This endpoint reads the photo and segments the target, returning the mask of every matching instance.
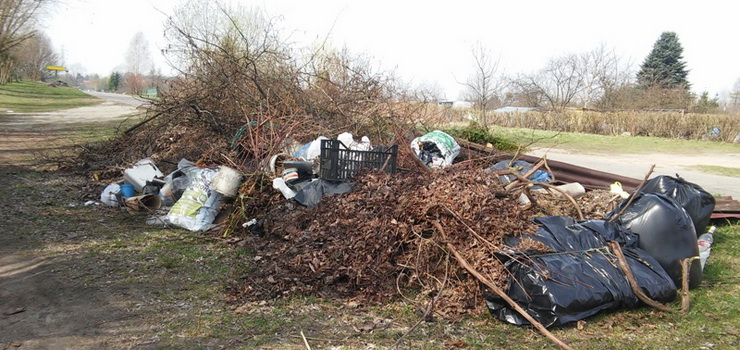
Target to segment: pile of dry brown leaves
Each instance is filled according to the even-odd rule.
[[[445,245],[450,242],[492,280],[499,284],[505,283],[506,271],[494,254],[501,251],[502,239],[507,235],[532,233],[536,228],[515,201],[503,195],[497,176],[480,168],[457,166],[429,173],[408,172],[399,174],[368,173],[356,178],[353,192],[325,198],[320,206],[286,212],[283,208],[261,218],[267,229],[266,236],[252,236],[247,239],[247,248],[255,252],[255,266],[242,289],[248,299],[267,299],[296,294],[313,294],[326,297],[347,297],[379,302],[399,294],[420,297],[436,297],[438,313],[456,313],[467,312],[480,305],[478,283],[448,257]],[[437,222],[447,234],[446,242],[435,227]]]

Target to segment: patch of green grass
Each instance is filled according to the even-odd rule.
[[[492,133],[521,144],[533,147],[554,148],[593,153],[647,154],[652,153],[683,153],[687,154],[706,153],[735,153],[740,152],[740,145],[736,144],[703,141],[671,139],[655,137],[633,136],[609,136],[581,133],[559,132],[543,130],[516,128],[492,127]]]
[[[690,168],[702,171],[707,173],[725,176],[736,177],[740,177],[740,168],[735,168],[719,166],[709,165],[693,165],[695,166],[690,166]]]
[[[45,112],[91,105],[97,104],[103,101],[74,88],[64,87],[51,87],[46,84],[39,82],[24,81],[22,82],[0,85],[0,113],[6,113],[7,109],[18,113],[37,112]]]
[[[453,136],[475,143],[485,145],[489,143],[493,145],[497,150],[510,151],[517,150],[520,144],[515,140],[509,137],[496,133],[491,132],[479,124],[471,121],[467,126],[461,127],[455,127],[444,129],[445,132]]]

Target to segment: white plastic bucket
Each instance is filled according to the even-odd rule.
[[[225,166],[221,166],[218,171],[213,180],[213,183],[216,191],[228,197],[235,197],[242,182],[242,174],[235,170],[231,168]]]

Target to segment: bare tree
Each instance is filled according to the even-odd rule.
[[[729,93],[727,103],[728,106],[731,111],[734,112],[740,111],[740,78],[734,84],[731,92]]]
[[[484,127],[488,125],[487,115],[490,108],[498,104],[500,100],[498,96],[505,83],[504,79],[497,75],[500,59],[493,57],[491,51],[478,42],[471,48],[474,65],[474,71],[463,84],[465,88],[463,95],[467,101],[471,99],[480,116],[480,120]]]
[[[132,39],[129,46],[126,57],[127,74],[125,81],[127,92],[134,94],[140,92],[145,88],[144,73],[150,70],[152,66],[152,59],[149,44],[142,32],[137,32]]]
[[[535,100],[538,105],[543,104],[554,110],[561,110],[570,104],[574,99],[584,88],[583,71],[578,55],[574,54],[568,54],[563,56],[552,58],[548,61],[545,67],[535,74],[521,74],[513,82],[518,92],[522,95]]]
[[[629,62],[619,57],[613,49],[608,49],[605,44],[601,44],[596,49],[579,54],[579,67],[581,70],[580,74],[582,78],[583,88],[577,96],[579,104],[586,108],[590,108],[594,104],[598,104],[603,107],[610,108],[614,107],[612,95],[622,88],[630,84],[632,73]]]
[[[13,66],[13,61],[10,55],[10,50],[24,41],[32,37],[35,33],[32,29],[38,11],[51,0],[2,0],[0,3],[0,84],[8,83],[12,78]]]
[[[50,39],[45,34],[37,33],[36,35],[14,47],[11,51],[11,56],[16,60],[16,69],[21,78],[33,80],[41,80],[44,76],[46,66],[58,64],[59,56],[53,49]]]

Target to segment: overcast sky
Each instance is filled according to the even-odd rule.
[[[729,91],[740,76],[740,26],[737,18],[740,13],[740,2],[712,0],[698,1],[584,1],[569,0],[551,1],[448,1],[384,0],[362,1],[338,0],[285,0],[251,1],[233,1],[266,9],[271,16],[280,16],[283,29],[294,41],[306,43],[329,34],[334,47],[348,46],[353,52],[368,54],[381,67],[394,70],[411,85],[437,84],[450,99],[458,98],[461,87],[456,81],[464,81],[472,69],[471,46],[478,40],[500,57],[500,68],[509,74],[533,72],[542,67],[548,58],[566,53],[588,51],[604,43],[638,68],[663,30],[676,32],[683,47],[692,89],[697,92],[706,90],[713,94]],[[134,34],[142,31],[150,43],[155,61],[165,73],[169,71],[158,51],[166,45],[162,34],[165,17],[182,0],[65,0],[45,15],[43,28],[59,51],[63,51],[65,64],[69,67],[82,67],[85,72],[106,75],[124,66],[125,53]]]

